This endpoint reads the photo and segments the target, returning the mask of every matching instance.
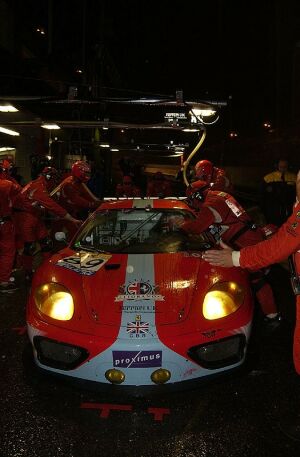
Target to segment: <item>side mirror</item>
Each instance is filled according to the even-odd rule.
[[[61,242],[65,242],[66,244],[66,234],[63,232],[56,232],[55,235],[55,240]]]

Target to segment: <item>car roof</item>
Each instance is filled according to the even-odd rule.
[[[103,202],[99,207],[98,210],[109,209],[128,209],[132,208],[141,209],[149,208],[160,209],[172,209],[191,210],[185,202],[186,197],[169,197],[161,199],[162,198],[136,198],[138,197],[130,198],[105,198]]]

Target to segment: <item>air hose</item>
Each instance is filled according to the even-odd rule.
[[[190,183],[188,181],[186,174],[187,169],[191,160],[197,152],[203,143],[205,139],[206,135],[206,130],[204,126],[203,127],[202,134],[199,141],[195,147],[189,155],[187,159],[184,163],[183,172],[183,177],[185,185],[188,187]]]

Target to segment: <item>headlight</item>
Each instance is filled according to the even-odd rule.
[[[72,296],[66,288],[60,284],[54,283],[48,283],[40,286],[35,290],[34,294],[35,304],[39,311],[48,316],[54,319],[59,320],[66,321],[71,319],[74,313],[74,305]]]
[[[229,315],[233,313],[240,307],[244,300],[244,296],[245,294],[243,288],[234,282],[224,282],[215,284],[206,295],[203,304],[203,314],[205,318],[209,320],[213,320],[221,318]]]

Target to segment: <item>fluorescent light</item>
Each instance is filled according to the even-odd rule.
[[[100,144],[100,147],[104,148],[108,148],[111,146],[108,144]]]
[[[116,148],[114,148],[109,149],[113,152],[117,152],[120,150]]]
[[[199,132],[199,129],[188,128],[186,128],[182,130],[184,131],[182,132]]]
[[[9,147],[0,147],[0,152],[3,152],[15,150],[15,148]]]
[[[57,130],[61,128],[56,124],[42,124],[41,127],[46,129],[53,130]]]
[[[3,127],[0,127],[0,132],[13,136],[18,136],[21,134],[13,130],[7,129]]]
[[[18,112],[19,110],[13,106],[11,105],[0,105],[0,112]]]
[[[191,112],[192,115],[197,116],[203,116],[201,117],[211,116],[215,114],[216,112],[217,111],[212,109],[206,108],[208,109],[203,109],[193,108]]]

